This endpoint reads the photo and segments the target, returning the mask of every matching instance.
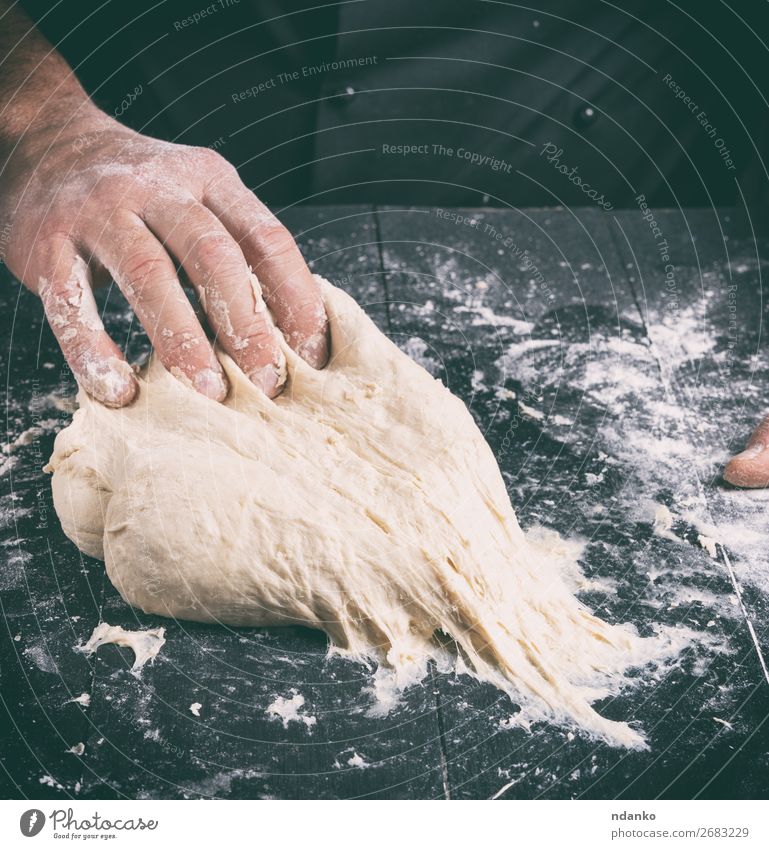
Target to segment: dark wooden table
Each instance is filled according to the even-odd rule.
[[[645,634],[660,625],[690,629],[696,638],[672,667],[639,674],[639,686],[598,706],[606,715],[640,721],[648,734],[650,751],[627,753],[547,725],[507,728],[515,707],[492,687],[436,672],[387,717],[369,716],[371,672],[341,659],[327,659],[324,635],[301,629],[230,629],[148,618],[126,606],[104,576],[103,564],[80,555],[58,527],[43,466],[56,432],[70,419],[55,397],[71,395],[74,386],[34,297],[5,275],[2,281],[2,346],[7,444],[0,484],[2,564],[0,568],[0,796],[84,798],[267,797],[487,798],[505,788],[502,798],[765,797],[769,791],[769,688],[758,650],[767,650],[766,494],[740,494],[719,480],[721,463],[764,411],[769,369],[761,344],[766,242],[754,236],[750,222],[735,210],[657,212],[657,234],[636,210],[446,210],[340,207],[289,210],[283,214],[315,270],[353,294],[382,329],[465,399],[498,456],[522,526],[544,525],[584,544],[582,598],[606,618],[632,622]],[[73,650],[101,620],[131,628],[165,626],[167,642],[155,664],[133,678],[130,652],[108,645],[90,659]],[[115,291],[102,293],[107,327],[133,358],[147,352],[146,340]],[[317,724],[284,723],[264,713],[271,701],[300,693]],[[715,560],[699,544],[705,521],[727,529]],[[653,532],[653,516],[661,504],[676,516],[670,529]],[[90,707],[68,701],[89,693]],[[742,588],[743,605],[736,604],[734,582]],[[676,271],[665,276],[665,251]],[[66,751],[83,742],[82,756]]]

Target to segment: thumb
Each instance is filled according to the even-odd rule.
[[[769,416],[767,416],[754,431],[749,439],[745,450],[731,458],[724,469],[724,479],[736,486],[752,488],[759,488],[769,486]]]

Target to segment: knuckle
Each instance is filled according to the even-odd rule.
[[[230,263],[238,259],[235,243],[228,234],[221,232],[208,232],[193,237],[193,246],[199,260],[203,265],[210,266],[220,265],[224,262]]]
[[[257,347],[266,346],[278,348],[271,326],[266,322],[262,321],[253,323],[247,330],[245,338],[256,343]]]
[[[67,360],[77,372],[81,372],[85,371],[89,363],[93,362],[94,354],[94,346],[92,337],[89,333],[80,332],[64,342],[62,347],[66,348]]]
[[[235,172],[234,167],[218,153],[210,148],[206,147],[198,147],[194,148],[195,154],[199,161],[205,169],[219,173],[225,172]]]
[[[210,283],[215,286],[217,290],[222,289],[227,290],[231,287],[238,289],[248,280],[248,270],[244,258],[235,244],[228,237],[210,237],[197,244],[192,254],[196,271],[199,276],[201,285],[208,287]]]
[[[32,244],[29,256],[36,267],[41,269],[41,273],[51,274],[61,261],[69,253],[69,244],[67,240],[67,234],[56,227],[53,222],[46,222],[43,233]]]
[[[297,249],[293,238],[287,229],[282,225],[275,221],[270,221],[259,226],[256,230],[254,234],[257,246],[263,254],[267,256],[284,255],[288,254]]]
[[[268,358],[273,356],[278,349],[277,341],[274,335],[271,325],[266,321],[243,316],[243,320],[238,325],[239,336],[244,343],[243,349],[253,352],[264,352]]]
[[[125,257],[121,271],[135,289],[140,290],[165,277],[167,269],[166,261],[162,258],[146,251],[134,251]]]
[[[269,327],[265,325],[266,326],[250,328],[248,332],[242,338],[247,344],[242,346],[239,353],[247,352],[246,359],[265,363],[274,362],[280,357],[280,350],[273,334]]]

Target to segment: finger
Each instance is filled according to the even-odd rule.
[[[62,240],[46,251],[47,257],[37,287],[47,319],[67,361],[79,383],[89,395],[107,406],[121,407],[131,402],[137,393],[138,386],[132,370],[118,347],[105,331],[93,294],[88,267],[70,242]]]
[[[733,485],[750,488],[757,488],[769,486],[769,416],[767,416],[754,431],[749,439],[745,450],[731,459],[727,464],[724,471],[724,478]]]
[[[200,393],[216,401],[224,400],[228,387],[222,368],[178,280],[173,263],[164,248],[138,218],[126,215],[105,231],[104,238],[96,249],[100,260],[109,271],[126,297],[148,335],[157,354],[167,370]]]
[[[227,174],[210,183],[204,196],[204,202],[212,211],[237,241],[262,286],[267,303],[288,344],[313,367],[322,368],[328,360],[330,346],[328,322],[319,286],[306,264],[290,233],[235,175]]]
[[[277,395],[283,387],[286,375],[285,360],[258,285],[248,266],[238,245],[212,212],[190,197],[188,202],[166,202],[146,211],[146,222],[182,265],[200,296],[202,305],[215,332],[217,340],[254,384],[260,387],[270,397]]]

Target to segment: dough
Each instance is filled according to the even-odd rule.
[[[148,661],[153,662],[165,642],[165,628],[159,628],[140,631],[129,631],[119,626],[114,626],[102,621],[94,630],[88,641],[84,644],[76,647],[81,652],[88,655],[95,653],[101,645],[111,644],[129,648],[134,652],[134,661],[130,671],[137,674]],[[89,696],[87,704],[91,704]]]
[[[256,389],[224,354],[220,355],[232,388],[224,405],[209,401],[173,377],[154,359],[141,374],[139,399],[125,410],[106,409],[81,391],[72,424],[58,435],[52,460],[54,503],[66,534],[87,554],[105,560],[109,578],[126,601],[150,614],[239,626],[299,625],[322,629],[330,636],[333,651],[390,668],[399,688],[426,675],[427,660],[447,656],[435,635],[452,638],[458,668],[507,692],[528,718],[561,721],[617,745],[643,747],[643,736],[627,724],[602,718],[590,702],[619,690],[628,667],[644,665],[667,651],[664,638],[640,639],[631,627],[606,625],[575,598],[554,554],[528,543],[517,522],[494,456],[463,403],[393,345],[344,292],[320,281],[331,325],[333,358],[324,371],[312,370],[284,344],[289,376],[285,392],[273,402]]]

